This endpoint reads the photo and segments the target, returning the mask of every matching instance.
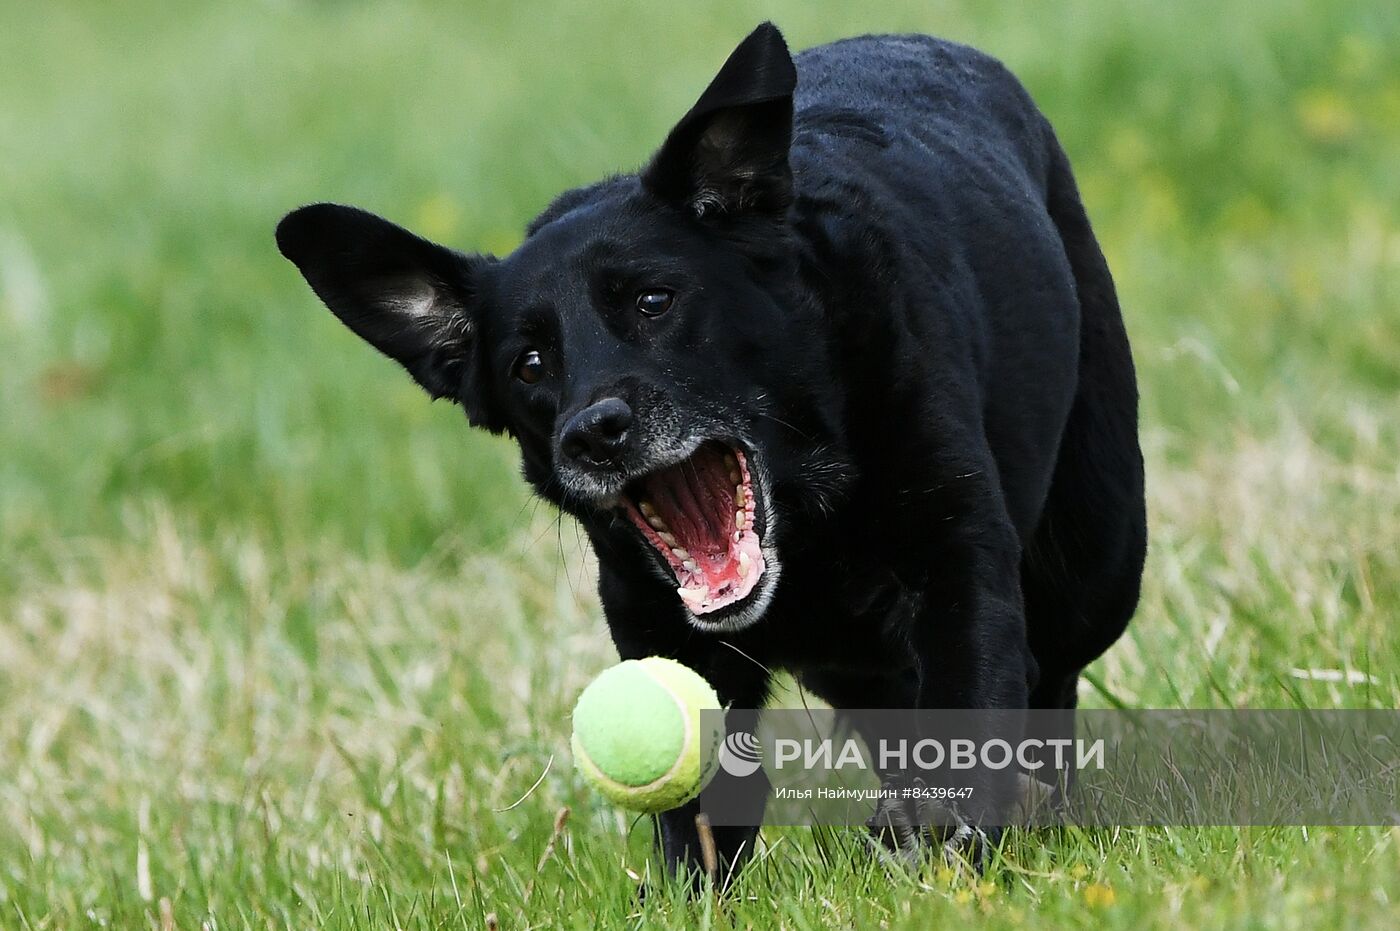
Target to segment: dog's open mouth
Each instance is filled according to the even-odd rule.
[[[677,594],[693,614],[701,616],[740,602],[753,591],[765,568],[761,539],[763,521],[757,488],[742,449],[712,440],[703,444],[686,460],[637,480],[625,491],[623,506],[628,516],[671,569],[678,584]]]

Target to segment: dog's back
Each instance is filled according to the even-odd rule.
[[[903,277],[920,267],[925,295],[895,293],[886,300],[840,302],[855,318],[833,321],[832,337],[853,367],[849,379],[882,385],[881,397],[851,419],[857,424],[900,425],[917,436],[922,402],[903,407],[887,390],[892,353],[908,381],[936,391],[976,391],[1009,514],[1023,545],[1022,576],[1029,639],[1040,673],[1031,705],[1056,708],[1072,703],[1077,672],[1123,632],[1136,604],[1146,542],[1142,462],[1137,440],[1137,394],[1132,360],[1111,277],[1082,206],[1069,164],[1051,128],[1020,83],[1000,62],[971,48],[924,35],[858,37],[805,51],[795,58],[799,76],[792,157],[800,195],[824,213],[845,212],[847,241],[862,236],[884,242]],[[920,445],[904,435],[888,461],[918,459]]]
[[[970,47],[925,35],[879,35],[852,38],[808,49],[793,58],[800,78],[794,100],[799,131],[815,111],[843,107],[891,130],[891,142],[895,134],[937,153],[976,140],[982,153],[1000,159],[1013,152],[1019,154],[1028,167],[1043,159],[1043,139],[1046,123],[1018,81],[997,59]]]

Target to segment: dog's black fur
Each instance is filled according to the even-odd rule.
[[[1002,64],[971,49],[924,36],[866,36],[811,49],[792,59],[777,29],[765,23],[742,43],[645,169],[564,194],[531,224],[526,242],[506,258],[454,253],[356,209],[320,204],[293,212],[277,228],[278,244],[334,313],[377,348],[401,362],[429,393],[461,404],[473,424],[517,438],[528,483],[586,527],[600,564],[599,591],[620,656],[672,655],[706,675],[725,703],[751,708],[764,702],[771,668],[784,668],[837,707],[1073,708],[1079,672],[1123,632],[1138,599],[1146,535],[1134,368],[1112,281],[1053,129]],[[616,506],[638,477],[675,464],[709,438],[748,454],[767,569],[746,599],[712,615],[688,611],[663,563]],[[694,803],[661,817],[662,844],[669,867],[697,862]],[[717,830],[720,853],[732,867],[752,847],[753,829]]]

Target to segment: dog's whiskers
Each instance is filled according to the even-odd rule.
[[[785,420],[762,410],[753,412],[758,416],[774,422],[792,431],[805,440],[812,441],[816,438],[800,428]]]

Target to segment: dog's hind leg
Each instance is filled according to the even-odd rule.
[[[1022,555],[1021,576],[1029,644],[1039,672],[1028,699],[1031,709],[1065,710],[1064,719],[1041,719],[1040,727],[1073,737],[1078,683],[1082,669],[1106,650],[1123,633],[1137,606],[1147,540],[1143,465],[1138,440],[1137,391],[1134,366],[1112,278],[1083,209],[1067,160],[1054,141],[1047,207],[1060,232],[1073,271],[1081,307],[1079,374],[1075,398],[1065,426],[1049,492],[1036,528]]]
[[[1079,672],[1119,637],[1136,609],[1146,546],[1143,463],[1138,440],[1138,395],[1133,361],[1112,278],[1081,203],[1066,157],[1053,139],[1047,207],[1059,231],[1071,266],[1081,307],[1079,367],[1076,394],[1063,434],[1051,486],[1037,528],[1023,554],[1021,575],[1030,647],[1041,670],[1029,700],[1034,708],[1073,708]]]

